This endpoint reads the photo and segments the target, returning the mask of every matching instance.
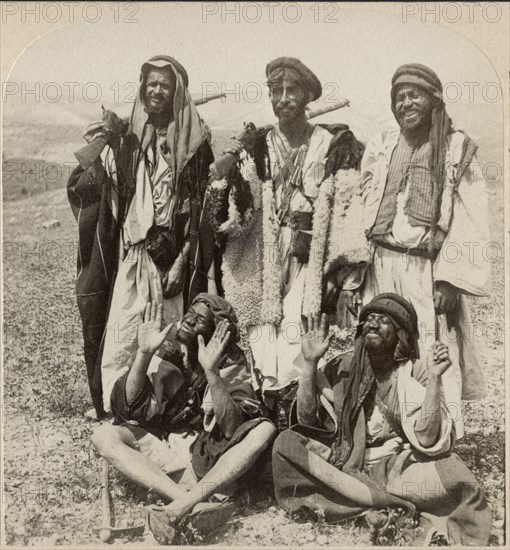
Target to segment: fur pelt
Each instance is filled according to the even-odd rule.
[[[324,265],[324,273],[330,272],[339,266],[371,261],[371,249],[365,235],[363,223],[363,208],[361,186],[361,176],[358,170],[339,170],[335,176],[333,208]]]
[[[335,175],[329,176],[321,185],[318,198],[315,203],[315,211],[313,221],[311,251],[305,281],[305,287],[303,311],[306,315],[320,311],[322,304],[323,276],[341,266],[369,262],[371,258],[370,246],[365,236],[362,221],[361,180],[359,171],[351,169],[349,170],[338,170]]]
[[[243,226],[240,215],[232,199],[229,208],[229,220],[221,227],[230,228],[237,224],[240,229],[230,233],[222,264],[225,296],[232,304],[243,327],[265,323],[278,324],[282,316],[282,296],[281,292],[282,260],[279,255],[278,238],[279,227],[275,220],[272,181],[261,181],[253,170],[248,175],[254,206],[249,223]],[[323,182],[315,204],[310,255],[305,281],[303,314],[313,313],[320,310],[322,299],[322,282],[324,274],[340,266],[370,261],[370,248],[364,234],[362,222],[362,210],[359,171],[350,169],[338,171]]]

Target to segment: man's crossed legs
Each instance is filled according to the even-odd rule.
[[[119,425],[103,424],[93,434],[92,441],[99,453],[104,457],[118,470],[135,483],[153,491],[171,502],[161,508],[149,510],[149,523],[157,541],[163,544],[172,542],[176,527],[193,509],[197,504],[208,500],[211,496],[227,487],[247,473],[261,454],[271,443],[275,434],[275,428],[269,421],[263,420],[246,434],[242,440],[226,450],[202,479],[198,480],[193,470],[190,452],[183,449],[186,445],[172,445],[172,439],[183,437],[175,434],[169,438],[170,445],[140,427],[127,424]]]

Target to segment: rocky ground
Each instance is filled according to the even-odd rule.
[[[83,414],[90,406],[82,352],[81,329],[74,297],[74,281],[76,261],[76,226],[63,191],[55,190],[4,204],[4,400],[3,404],[4,448],[4,495],[5,543],[12,545],[101,545],[96,529],[101,525],[101,462],[89,443],[95,424],[85,420]],[[465,404],[467,433],[456,449],[484,486],[493,515],[493,533],[491,544],[502,545],[505,489],[504,406],[504,359],[503,336],[504,303],[503,264],[501,260],[493,264],[495,284],[491,298],[472,300],[475,327],[481,328],[482,359],[489,386],[489,398],[483,402]],[[201,543],[237,546],[365,546],[371,544],[371,535],[362,520],[332,526],[305,518],[296,522],[277,508],[271,491],[262,480],[239,493],[237,513],[225,527],[207,540],[202,540],[191,532],[186,533],[182,544]],[[117,525],[135,525],[143,522],[148,498],[146,493],[112,473],[112,487]],[[115,540],[114,545],[154,545],[152,537],[147,531],[141,538]],[[55,227],[44,229],[42,224],[49,220],[59,220]],[[406,542],[398,533],[388,543],[399,544]]]

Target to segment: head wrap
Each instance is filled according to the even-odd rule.
[[[320,81],[314,73],[297,58],[289,57],[280,57],[270,62],[266,67],[266,75],[269,85],[281,79],[286,74],[301,87],[309,93],[309,101],[317,100],[322,95],[322,87]]]
[[[174,181],[178,181],[180,174],[206,137],[207,133],[188,90],[188,75],[182,65],[170,56],[159,55],[153,57],[143,64],[141,68],[139,93],[134,105],[128,132],[137,136],[140,147],[138,155],[146,150],[149,144],[154,137],[155,130],[149,119],[144,103],[147,78],[151,68],[162,69],[167,69],[173,74],[175,81],[175,91],[173,99],[173,119],[169,122],[166,139],[167,149],[169,153],[168,158],[174,174]],[[133,163],[136,170],[137,158],[136,158]]]
[[[216,295],[205,293],[201,293],[196,296],[191,305],[192,306],[201,303],[205,304],[210,310],[214,316],[215,325],[217,326],[220,321],[226,318],[229,322],[229,328],[232,333],[235,342],[239,341],[238,320],[235,311],[228,301]]]
[[[397,332],[398,342],[394,356],[396,360],[400,361],[406,359],[419,358],[418,336],[419,335],[416,312],[412,304],[397,294],[391,293],[384,293],[376,296],[366,305],[362,309],[359,316],[359,323],[356,334],[356,338],[361,336],[364,323],[368,314],[373,313],[383,314],[387,316],[392,320]]]
[[[153,57],[148,61],[142,65],[140,79],[142,89],[145,85],[147,76],[151,68],[161,69],[171,65],[175,71],[179,73],[182,78],[185,87],[188,87],[189,83],[188,74],[182,65],[172,57],[164,55],[159,55]]]
[[[419,64],[406,64],[397,69],[392,78],[391,100],[394,107],[397,89],[402,85],[416,85],[422,87],[443,103],[442,93],[443,89],[442,84],[436,73],[426,66]]]
[[[443,89],[441,81],[433,70],[421,64],[405,64],[398,68],[392,78],[391,99],[391,107],[395,116],[395,100],[398,89],[404,85],[418,85],[432,95],[433,101],[431,120],[431,127],[429,133],[429,141],[431,145],[430,167],[433,183],[432,198],[435,208],[434,217],[432,221],[429,243],[429,252],[434,255],[434,243],[438,228],[440,212],[441,199],[445,183],[446,173],[445,163],[448,134],[452,132],[452,123],[445,110],[445,106],[442,95]]]

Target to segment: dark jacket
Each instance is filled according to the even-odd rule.
[[[111,204],[111,193],[114,183],[107,173],[99,158],[86,171],[79,165],[72,172],[67,187],[69,201],[74,215],[78,223],[78,245],[76,295],[83,328],[85,357],[90,388],[94,406],[99,416],[103,415],[100,365],[102,339],[109,312],[109,302],[115,279],[118,262],[120,231],[134,192],[136,169],[132,161],[139,149],[136,136],[127,135],[117,151],[109,150],[116,157],[117,175],[118,212],[114,215]],[[188,190],[190,197],[190,262],[188,267],[184,291],[184,308],[199,293],[207,290],[207,274],[215,256],[218,252],[207,218],[201,214],[204,203],[209,167],[214,159],[209,143],[205,140],[180,175],[182,187]]]

